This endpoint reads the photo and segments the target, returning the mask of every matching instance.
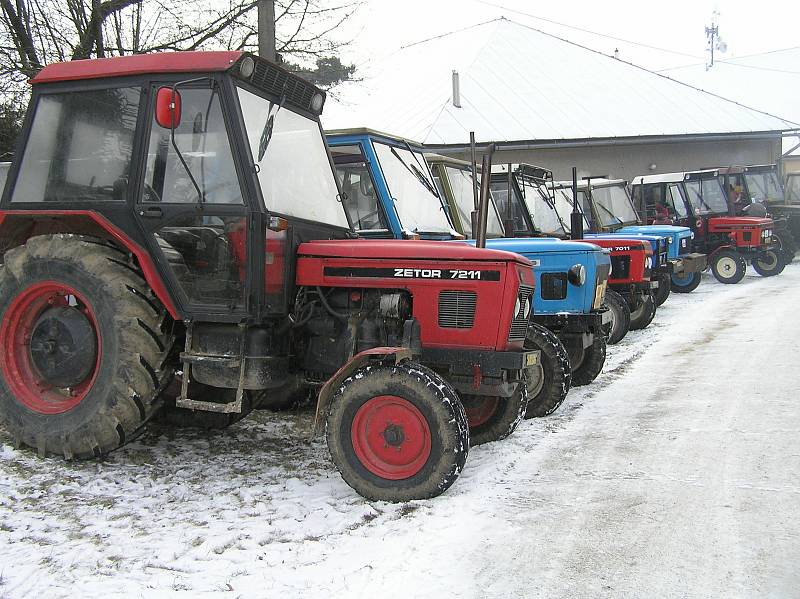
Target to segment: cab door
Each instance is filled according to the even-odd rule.
[[[252,217],[242,175],[237,166],[230,128],[233,121],[228,115],[220,83],[212,78],[204,78],[186,85],[178,85],[175,90],[172,123],[164,126],[163,104],[159,104],[159,90],[171,91],[173,84],[152,86],[149,132],[145,134],[144,146],[146,150],[140,175],[142,179],[136,204],[136,213],[164,277],[169,282],[184,317],[223,321],[236,321],[248,312],[252,252],[248,251]]]

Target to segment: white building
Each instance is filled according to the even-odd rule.
[[[639,174],[677,171],[716,165],[770,163],[781,157],[781,137],[800,127],[791,121],[754,109],[507,19],[499,19],[405,47],[383,60],[360,68],[361,80],[337,87],[324,112],[323,125],[328,129],[364,126],[417,140],[437,152],[466,158],[470,131],[474,131],[478,142],[496,142],[495,162],[529,162],[553,168],[556,178],[570,178],[571,166],[577,166],[581,175],[602,175],[630,179]]]

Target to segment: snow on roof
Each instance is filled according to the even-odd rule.
[[[465,144],[471,130],[479,141],[559,140],[592,138],[779,131],[797,128],[796,124],[737,103],[513,21],[501,18],[404,47],[385,59],[360,68],[361,81],[348,82],[334,89],[323,116],[325,128],[365,126],[398,134],[429,144]],[[452,105],[452,71],[459,72],[461,108]]]

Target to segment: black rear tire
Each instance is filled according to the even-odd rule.
[[[648,293],[642,298],[640,297],[637,307],[631,311],[630,330],[640,330],[645,328],[653,321],[656,311],[656,304],[652,293]]]
[[[461,395],[469,427],[469,439],[471,447],[504,439],[513,433],[525,415],[529,400],[528,390],[526,384],[520,383],[512,396],[508,398],[467,395]]]
[[[572,382],[572,386],[582,386],[587,385],[594,381],[601,372],[605,362],[607,346],[605,336],[601,335],[595,335],[592,345],[586,348],[580,349],[577,355],[577,360],[573,361]]]
[[[771,249],[765,251],[759,256],[753,259],[751,263],[755,271],[760,275],[764,277],[769,277],[778,275],[783,271],[787,263],[782,253],[777,250]]]
[[[528,350],[540,350],[543,375],[543,380],[538,389],[529,389],[531,396],[524,414],[526,419],[546,416],[554,412],[563,402],[571,386],[572,376],[568,352],[555,334],[545,327],[531,322],[528,328],[524,348]]]
[[[777,245],[780,252],[784,257],[786,263],[790,263],[793,259],[798,249],[798,244],[787,223],[779,229],[773,230],[773,240]]]
[[[53,282],[84,297],[89,311],[94,315],[98,344],[94,374],[82,384],[84,390],[77,404],[67,404],[59,413],[49,413],[55,392],[67,398],[54,384],[47,391],[37,390],[34,398],[21,396],[10,389],[5,373],[0,378],[0,418],[17,442],[37,449],[40,455],[59,454],[68,459],[101,456],[123,445],[139,434],[158,407],[157,395],[172,377],[172,370],[167,361],[173,342],[171,324],[163,307],[148,287],[139,270],[130,263],[126,254],[93,238],[75,235],[60,234],[32,237],[23,245],[7,252],[0,273],[0,318],[5,326],[10,306],[17,306],[31,291]],[[9,357],[2,354],[0,371],[5,372]],[[40,401],[45,408],[35,408],[31,401]],[[65,296],[60,300],[75,301],[72,296]]]
[[[747,264],[742,255],[736,250],[725,249],[715,253],[711,259],[711,267],[713,275],[720,283],[727,284],[735,284],[741,281],[745,277]]]
[[[656,276],[658,286],[654,293],[655,306],[658,307],[662,305],[669,297],[671,290],[671,278],[669,274],[665,273],[658,273]]]
[[[469,430],[463,406],[452,386],[434,371],[415,362],[403,362],[396,365],[369,365],[361,367],[344,380],[333,396],[326,420],[326,439],[332,459],[346,483],[364,497],[371,500],[397,502],[434,497],[444,492],[455,482],[463,468],[469,451]],[[421,442],[429,446],[428,452],[414,452],[417,459],[393,467],[383,466],[379,453],[390,446],[402,453],[406,442],[413,444]],[[393,416],[393,420],[399,422],[409,421],[422,431],[421,438],[407,438],[408,431],[379,417],[379,411],[392,402],[391,398],[400,398],[402,402],[395,402],[404,418]],[[370,424],[378,438],[368,436]],[[391,468],[394,473],[387,473],[385,468]]]
[[[630,309],[624,298],[617,292],[610,289],[606,291],[605,299],[605,303],[612,315],[612,321],[609,326],[607,342],[610,345],[620,342],[626,335],[630,328],[630,320],[631,318]]]

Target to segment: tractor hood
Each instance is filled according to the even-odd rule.
[[[730,226],[759,227],[771,227],[774,221],[770,218],[751,217],[741,216],[716,216],[708,219],[716,225]]]
[[[690,235],[691,231],[688,227],[669,225],[639,225],[635,226],[627,226],[617,230],[616,233],[623,233],[653,235],[668,237],[676,235]]]
[[[385,240],[352,239],[348,240],[317,240],[301,244],[298,249],[298,256],[305,256],[375,259],[400,259],[471,261],[515,262],[528,267],[532,266],[531,262],[522,256],[506,251],[476,248],[464,242],[449,242],[418,240]]]
[[[578,252],[585,254],[588,252],[602,252],[601,248],[597,247],[591,247],[584,243],[579,244],[575,242],[562,240],[555,238],[499,238],[486,240],[487,247],[496,250],[500,250],[522,254],[574,254]],[[474,244],[473,240],[466,243]]]

